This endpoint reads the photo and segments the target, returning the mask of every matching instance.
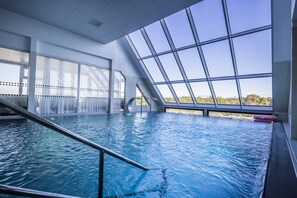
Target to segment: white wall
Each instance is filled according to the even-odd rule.
[[[138,85],[143,93],[145,97],[151,97],[158,98],[157,94],[154,89],[142,68],[125,38],[115,41],[116,49],[114,69],[117,70],[121,70],[124,75],[126,79],[126,102],[127,102],[136,95],[136,86]],[[161,104],[159,99],[160,102],[152,101],[152,111],[158,111]],[[132,110],[141,111],[139,107],[134,106]],[[144,108],[143,111],[148,111],[150,108]],[[131,66],[134,65],[134,67]]]
[[[29,52],[32,48],[36,49],[36,53],[43,55],[81,63],[89,64],[109,68],[112,59],[113,69],[122,71],[127,80],[127,87],[126,92],[129,97],[135,97],[136,84],[139,84],[146,93],[148,97],[152,95],[152,86],[148,84],[148,80],[138,62],[133,56],[129,47],[123,38],[105,45],[78,35],[55,27],[14,13],[0,8],[0,46],[16,49]],[[30,46],[31,40],[36,40],[35,45],[37,46]]]
[[[274,113],[279,115],[280,119],[286,120],[287,118],[289,102],[290,84],[290,78],[291,56],[291,52],[292,50],[291,45],[292,41],[291,36],[291,0],[272,0],[272,29],[273,57],[273,105]]]
[[[96,55],[111,59],[114,58],[114,50],[111,44],[104,45],[70,32],[42,23],[33,19],[16,14],[0,8],[0,29],[8,32],[21,35],[26,37],[33,38],[37,39],[37,40],[54,44],[68,48],[80,50],[82,52]]]

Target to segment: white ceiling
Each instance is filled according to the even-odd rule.
[[[72,32],[102,43],[107,43],[122,37],[127,34],[176,12],[202,0],[0,0],[0,5],[2,8],[16,13]],[[88,23],[92,19],[98,20],[103,23],[98,28]]]

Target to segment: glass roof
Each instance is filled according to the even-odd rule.
[[[223,0],[205,0],[125,36],[127,40],[144,69],[146,70],[150,80],[165,105],[176,105],[180,107],[205,107],[206,104],[211,107],[241,109],[245,106],[265,106],[272,109],[272,62],[271,19],[271,0]]]
[[[201,61],[197,48],[195,47],[196,48],[185,49],[187,50],[178,51],[178,55],[180,59],[182,65],[188,79],[193,79],[204,78],[206,77],[205,74]]]
[[[167,39],[160,22],[158,21],[146,27],[145,28],[147,34],[153,46],[156,53],[158,53],[171,50]]]
[[[221,37],[227,36],[227,31],[224,17],[224,13],[222,7],[222,1],[220,0],[206,0],[202,1],[202,2],[192,6],[191,8],[191,12],[193,17],[200,42],[201,42]]]
[[[165,18],[166,26],[168,28],[171,39],[172,38],[175,48],[178,48],[190,45],[195,43],[195,42],[188,19],[185,9],[180,11],[172,15]]]
[[[224,40],[222,41],[221,41],[205,45],[202,46],[202,50],[204,54],[205,60],[206,61],[210,77],[232,76],[234,76],[234,71],[231,54],[229,42],[228,40]]]

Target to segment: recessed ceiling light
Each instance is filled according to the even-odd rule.
[[[102,22],[98,20],[93,18],[94,19],[89,20],[88,23],[96,27],[98,27],[102,25],[103,23]]]

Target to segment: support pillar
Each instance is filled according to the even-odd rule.
[[[27,102],[28,106],[28,111],[35,113],[35,99],[36,101],[35,94],[36,75],[36,74],[37,54],[36,56],[37,41],[35,38],[31,38],[30,46],[29,63],[28,88],[28,98]]]
[[[206,109],[204,109],[203,112],[203,117],[208,117],[209,115],[209,111]]]
[[[114,103],[114,61],[112,60],[110,61],[110,65],[109,82],[109,86],[108,103],[108,113],[113,113]]]
[[[80,99],[80,85],[81,71],[81,64],[78,64],[78,71],[77,76],[78,74],[77,87],[77,99],[76,103],[77,107],[76,109],[76,113],[80,113],[80,101],[79,103]]]
[[[289,109],[291,116],[290,115],[291,133],[291,138],[293,139],[297,139],[297,104],[296,100],[297,96],[297,23],[296,26],[292,28],[292,56],[291,75],[291,83],[290,81],[291,86],[290,103],[291,101],[290,107],[290,111]]]

